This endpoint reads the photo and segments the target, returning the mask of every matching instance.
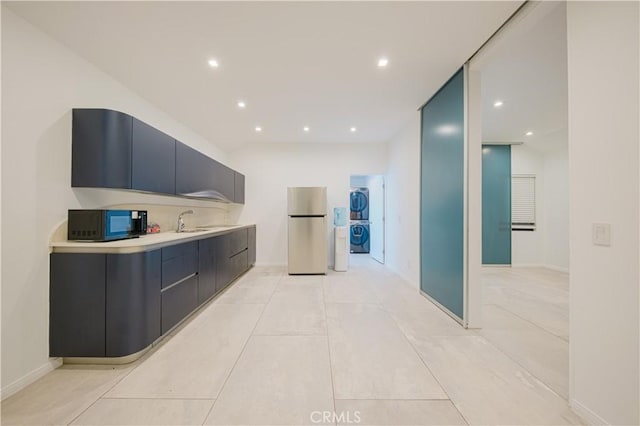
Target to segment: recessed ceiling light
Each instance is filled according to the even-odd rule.
[[[256,132],[260,132],[262,131],[262,127],[260,126],[256,126],[255,129]]]
[[[305,132],[309,132],[310,130],[311,129],[307,126],[305,126],[304,128],[303,126],[303,131]]]
[[[377,65],[379,66],[377,67],[383,68],[387,66],[389,61],[387,58],[383,57],[379,59]]]
[[[352,126],[351,128],[350,126],[350,132],[356,132],[357,130],[357,128]]]
[[[217,60],[212,58],[213,59],[209,59],[208,62],[209,66],[211,66],[213,68],[217,68],[219,65]]]
[[[533,134],[533,132],[532,131],[528,131],[524,134],[527,136],[532,136]]]
[[[237,102],[237,106],[240,108],[244,108],[246,107],[246,103],[243,101],[241,100]]]
[[[494,102],[493,106],[497,108],[501,107],[503,105],[503,101],[499,100],[498,100]]]

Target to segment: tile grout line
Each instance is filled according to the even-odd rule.
[[[415,346],[408,337],[405,333],[403,329],[399,326],[396,319],[393,314],[385,310],[385,312],[389,315],[396,326],[409,344],[411,346],[415,353],[434,379],[438,384],[456,410],[460,415],[466,425],[470,425],[469,421],[464,415],[454,400],[452,399],[447,391],[438,378],[429,367],[426,362],[420,354]]]
[[[326,330],[326,334],[327,350],[329,362],[329,372],[331,383],[332,395],[333,411],[336,415],[336,404],[335,389],[333,377],[333,365],[331,355],[330,345],[329,338],[330,340],[329,331],[329,326],[327,316],[326,288],[328,276],[322,286],[322,290],[324,317]],[[337,426],[337,419],[333,421]]]
[[[486,304],[483,304],[483,306],[494,306],[506,312],[511,314],[524,321],[530,324],[546,333],[567,343],[569,343],[567,339],[566,341],[563,337],[556,334],[538,324],[535,323],[528,319],[523,317],[516,313],[498,304],[494,303],[490,303]]]
[[[271,294],[268,301],[263,306],[263,308],[251,332],[248,336],[239,355],[238,356],[219,390],[214,401],[209,410],[205,416],[203,421],[200,425],[204,425],[207,420],[212,413],[214,408],[220,397],[228,381],[236,367],[238,362],[244,353],[248,344],[256,329],[265,311],[267,306],[271,300],[282,278],[282,275],[278,280],[278,282],[274,288],[274,290]]]

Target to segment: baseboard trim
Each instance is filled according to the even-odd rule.
[[[511,266],[515,268],[522,267],[526,267],[531,268],[535,267],[542,268],[546,266],[542,264],[530,263],[512,263],[512,265]]]
[[[546,269],[550,269],[551,270],[560,272],[569,274],[569,268],[562,267],[553,265],[543,265]]]
[[[419,289],[419,284],[415,282],[410,279],[405,275],[388,263],[385,263],[384,266],[391,270],[391,271],[397,275],[409,286],[416,289]]]
[[[280,267],[286,267],[287,265],[286,263],[268,262],[256,262],[254,266],[265,267],[275,266]]]
[[[608,425],[612,424],[602,418],[591,410],[575,399],[570,399],[570,407],[590,425]]]
[[[39,379],[50,372],[64,364],[62,358],[52,358],[44,364],[0,390],[0,400],[3,400],[13,395]]]

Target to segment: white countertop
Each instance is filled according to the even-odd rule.
[[[104,242],[59,241],[50,243],[51,251],[57,253],[113,253],[122,254],[148,251],[171,245],[178,243],[193,241],[227,233],[230,231],[255,226],[254,224],[244,225],[218,226],[213,228],[195,232],[188,232],[178,233],[174,231],[163,232],[155,234],[149,234],[135,238]]]

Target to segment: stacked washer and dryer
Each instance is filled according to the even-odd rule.
[[[370,236],[369,213],[369,192],[368,188],[352,188],[350,192],[350,253],[370,253]]]

